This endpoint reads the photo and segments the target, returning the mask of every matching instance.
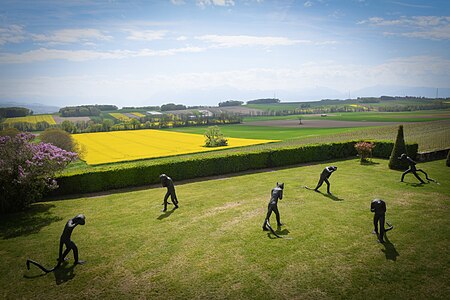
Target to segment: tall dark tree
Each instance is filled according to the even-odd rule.
[[[450,150],[449,150],[447,155],[446,164],[447,167],[450,167]]]
[[[403,153],[407,154],[405,140],[404,141],[403,125],[399,125],[398,131],[395,143],[393,148],[391,154],[389,161],[389,168],[391,169],[400,170],[404,170],[408,168],[408,164],[406,160],[400,160],[399,158]]]

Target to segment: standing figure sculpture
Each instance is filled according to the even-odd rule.
[[[322,185],[324,181],[327,185],[327,193],[331,195],[330,188],[330,184],[328,180],[328,179],[332,174],[333,172],[337,170],[337,167],[335,166],[329,166],[325,168],[324,169],[321,174],[320,177],[319,181],[314,191],[318,192],[318,190]]]
[[[277,234],[276,234],[272,227],[270,225],[269,220],[272,213],[273,212],[275,213],[277,222],[277,226],[281,226],[283,225],[280,220],[280,216],[277,205],[279,199],[281,200],[283,196],[284,183],[278,183],[278,181],[276,187],[272,189],[271,194],[271,198],[268,205],[268,211],[262,227],[264,231],[266,231],[270,230],[276,237],[280,238],[281,237]]]
[[[379,243],[384,243],[384,238],[385,232],[389,231],[389,230],[393,229],[393,226],[388,223],[389,228],[384,228],[385,221],[386,205],[384,201],[380,199],[374,199],[371,203],[371,210],[374,214],[373,222],[374,226],[373,234],[377,234]]]
[[[409,173],[413,173],[416,178],[422,183],[425,183],[420,177],[417,173],[417,172],[421,172],[424,174],[425,174],[427,180],[430,181],[434,181],[433,179],[429,178],[427,173],[420,169],[417,169],[416,166],[417,163],[412,159],[404,153],[398,158],[398,159],[407,161],[409,166],[408,170],[407,170],[403,173],[401,178],[401,182],[403,182],[405,175]]]
[[[74,260],[74,265],[78,264],[82,264],[85,262],[78,259],[78,249],[75,243],[71,239],[71,235],[74,229],[78,225],[85,225],[85,216],[82,214],[80,214],[75,217],[68,220],[65,226],[62,234],[60,238],[58,261],[57,265],[51,269],[47,269],[38,263],[32,260],[27,259],[26,265],[28,270],[30,269],[30,263],[35,265],[45,272],[48,273],[53,271],[61,265],[65,261],[67,256],[71,250],[73,250]],[[67,247],[63,253],[63,248],[64,244]]]
[[[160,177],[161,183],[163,187],[167,187],[167,191],[165,195],[163,204],[164,206],[162,212],[165,212],[167,209],[167,204],[169,203],[167,200],[170,195],[172,202],[175,206],[174,210],[178,208],[178,202],[177,197],[175,192],[175,188],[172,179],[165,174],[161,174]]]

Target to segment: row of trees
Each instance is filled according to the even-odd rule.
[[[109,111],[118,110],[118,107],[114,105],[84,105],[80,106],[76,106],[64,107],[59,110],[59,114],[60,113],[62,117],[71,117],[92,116],[99,116],[102,110],[103,111]]]
[[[4,118],[23,117],[34,114],[33,113],[33,111],[27,108],[21,107],[4,107],[0,108],[0,118]]]
[[[164,114],[156,116],[149,115],[141,118],[131,118],[127,121],[121,121],[116,119],[104,118],[100,116],[93,118],[88,121],[83,121],[73,122],[66,120],[57,125],[51,125],[46,122],[31,123],[23,122],[19,122],[10,124],[4,123],[0,123],[0,129],[10,128],[15,128],[21,131],[41,131],[51,127],[58,127],[69,133],[81,133],[124,130],[149,129],[156,129],[174,127],[198,126],[207,125],[230,124],[240,123],[242,119],[239,115],[222,112],[211,116],[205,116],[196,111],[193,115],[183,114],[179,115],[169,114]]]

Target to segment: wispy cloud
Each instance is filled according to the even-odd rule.
[[[450,39],[450,16],[419,16],[407,17],[403,16],[397,19],[386,19],[378,17],[374,17],[360,22],[357,24],[363,25],[367,24],[368,25],[378,27],[389,28],[383,33],[386,35],[405,36],[403,37],[440,40],[445,40]]]
[[[196,39],[210,43],[216,47],[221,47],[226,48],[231,47],[254,46],[263,46],[267,47],[276,46],[289,46],[301,43],[307,44],[312,42],[308,40],[296,40],[283,37],[259,36],[237,35],[233,36],[217,35],[204,35],[196,37]]]
[[[4,27],[0,27],[0,46],[3,45],[10,43],[19,43],[25,40],[26,38],[26,34],[23,29],[23,26],[17,25],[12,25]]]
[[[32,34],[31,37],[34,41],[51,45],[62,44],[90,43],[97,41],[107,41],[112,39],[112,36],[106,35],[102,31],[95,29],[64,29],[56,31],[49,34]]]
[[[63,60],[75,62],[79,62],[102,59],[123,59],[137,57],[172,56],[181,53],[198,53],[206,50],[206,48],[196,47],[183,47],[181,48],[172,48],[163,50],[141,49],[137,51],[125,50],[100,51],[82,50],[64,50],[43,48],[21,53],[0,53],[0,64],[29,63],[54,60]]]
[[[234,0],[196,0],[196,3],[198,7],[204,8],[208,6],[234,6],[235,4]]]
[[[135,30],[128,30],[129,36],[126,38],[130,40],[147,41],[158,40],[163,39],[167,32],[168,31],[162,30],[141,30],[143,31]]]

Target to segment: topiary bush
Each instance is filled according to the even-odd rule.
[[[406,170],[408,167],[408,163],[404,160],[400,160],[399,157],[404,153],[408,154],[407,151],[405,142],[404,138],[403,127],[404,126],[400,125],[398,131],[395,143],[390,156],[388,165],[390,169],[399,170]]]
[[[447,155],[446,164],[447,167],[450,167],[450,150],[449,150]]]

